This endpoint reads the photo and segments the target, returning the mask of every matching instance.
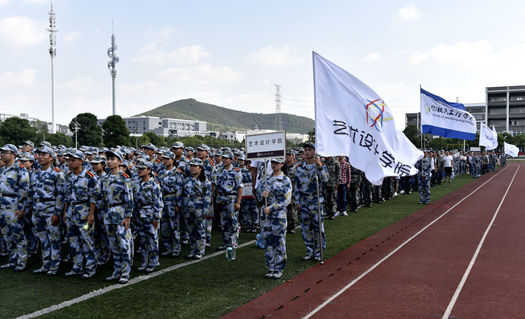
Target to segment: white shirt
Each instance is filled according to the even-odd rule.
[[[443,157],[444,163],[444,167],[452,167],[452,156],[448,155],[447,155]]]

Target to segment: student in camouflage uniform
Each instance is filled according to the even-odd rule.
[[[162,156],[165,168],[158,176],[158,180],[161,186],[164,203],[160,227],[161,227],[162,240],[165,251],[160,255],[165,256],[170,255],[175,258],[179,257],[181,249],[180,227],[182,198],[182,186],[184,177],[181,171],[174,166],[175,155],[171,152],[167,152]]]
[[[64,220],[67,226],[68,233],[73,265],[72,270],[64,274],[64,277],[81,276],[83,280],[91,278],[95,275],[97,264],[93,233],[94,233],[95,210],[99,192],[97,180],[94,174],[83,167],[84,155],[81,151],[74,150],[69,153],[68,164],[70,172],[66,176],[65,199],[65,207]]]
[[[258,211],[257,202],[253,193],[242,197],[241,201],[240,210],[241,226],[245,231],[250,232],[256,232],[257,227],[258,215],[257,217]],[[248,163],[248,168],[246,165],[245,157],[242,153],[238,157],[238,163],[242,176],[243,194],[248,190],[252,191],[252,176],[251,172],[249,168],[251,161],[247,161]]]
[[[138,163],[137,168],[140,179],[135,183],[134,200],[135,213],[134,217],[136,221],[135,225],[137,226],[136,232],[137,232],[143,259],[142,265],[137,269],[140,271],[145,271],[149,273],[153,272],[158,265],[159,261],[159,254],[158,229],[164,205],[162,198],[161,187],[154,179],[150,178],[152,173],[152,164],[146,161]]]
[[[263,228],[264,228],[263,236],[265,239],[265,263],[268,271],[264,278],[278,279],[282,277],[282,273],[286,265],[287,257],[286,253],[287,211],[287,206],[291,203],[292,191],[292,187],[290,179],[282,173],[281,169],[284,162],[282,159],[271,159],[271,165],[273,173],[264,180],[259,183],[256,193],[259,200],[262,201],[266,198],[268,204],[263,211],[267,217],[264,222]]]
[[[371,202],[371,194],[372,186],[373,186],[370,182],[366,177],[364,172],[361,171],[361,198],[361,202],[363,206],[367,207],[371,207],[373,206]]]
[[[418,189],[420,197],[420,204],[430,204],[430,184],[431,174],[429,153],[425,151],[425,156],[420,160],[416,163],[415,167],[419,170],[418,173]]]
[[[29,202],[24,213],[23,224],[24,232],[26,239],[28,255],[30,257],[36,254],[38,249],[38,238],[34,230],[34,226],[32,222],[32,210]],[[31,180],[31,176],[34,171],[35,158],[33,154],[27,152],[23,152],[19,160],[19,161],[27,170],[29,174],[29,180]]]
[[[102,265],[108,262],[110,257],[111,252],[108,238],[103,219],[106,208],[102,196],[99,191],[96,206],[95,213],[94,236],[95,249],[97,254],[97,259],[98,265]],[[105,157],[98,155],[93,158],[91,164],[97,177],[98,187],[103,183],[103,179],[108,175],[105,169]]]
[[[202,160],[195,158],[189,162],[190,172],[191,176],[185,178],[182,190],[183,206],[183,214],[187,225],[190,238],[190,253],[186,258],[193,259],[201,259],[205,253],[206,233],[205,215],[209,214],[211,202],[211,190],[212,192],[211,182],[207,180],[204,170]]]
[[[322,188],[323,192],[323,196],[325,201],[325,212],[329,219],[335,219],[335,213],[337,208],[336,204],[337,186],[339,185],[341,177],[340,176],[340,164],[337,160],[332,157],[326,157],[324,161],[325,166],[327,169],[329,176],[328,182],[324,183]]]
[[[240,209],[240,203],[242,195],[242,176],[238,168],[233,167],[232,162],[233,155],[227,152],[222,155],[223,167],[221,171],[217,173],[214,183],[217,194],[216,203],[217,201],[217,209],[220,215],[223,234],[223,244],[217,250],[223,250],[228,247],[232,247],[238,243],[238,230],[239,226],[238,219],[238,212]]]
[[[214,162],[209,159],[209,154],[210,148],[206,144],[202,144],[197,147],[197,157],[202,161],[204,170],[207,180],[211,182],[214,170],[214,166],[215,166]],[[212,197],[212,202],[210,205],[209,210],[204,216],[205,220],[206,232],[206,247],[211,247],[211,236],[213,223],[214,213],[214,208],[213,195]]]
[[[33,274],[46,273],[50,276],[56,275],[60,266],[61,258],[61,244],[59,223],[62,216],[64,206],[65,186],[65,179],[62,171],[52,167],[53,157],[53,151],[48,147],[44,147],[39,152],[38,160],[40,164],[40,169],[34,171],[30,176],[29,201],[28,205],[32,213],[32,222],[34,226],[35,232],[41,244],[41,250],[43,265],[38,269],[32,271]]]
[[[5,164],[1,171],[0,180],[0,191],[1,195],[0,202],[0,225],[1,231],[9,252],[9,261],[0,267],[0,269],[14,268],[14,271],[22,271],[26,268],[27,256],[26,241],[24,232],[21,221],[23,218],[27,203],[27,199],[29,187],[29,173],[23,166],[15,162],[15,158],[18,153],[17,147],[11,144],[6,144],[1,149],[1,157]]]
[[[295,202],[294,192],[292,192],[292,197],[290,205],[287,206],[287,233],[295,233],[298,223],[298,215],[297,208]],[[291,150],[287,150],[282,170],[285,175],[292,181],[293,181],[295,173],[295,164],[296,166],[295,157],[295,153]]]
[[[351,177],[348,195],[348,199],[349,211],[353,212],[357,212],[358,207],[359,205],[359,193],[361,181],[361,171],[356,168],[352,166],[351,167]]]
[[[107,209],[104,220],[114,259],[114,270],[113,274],[104,280],[108,281],[118,280],[123,284],[128,282],[131,268],[131,248],[130,243],[131,237],[130,224],[133,208],[133,194],[131,182],[129,176],[119,170],[119,166],[123,159],[119,151],[106,151],[107,165],[110,170],[110,174],[106,177],[101,185],[101,190]]]
[[[184,153],[184,144],[178,140],[171,148],[171,151],[175,154],[174,165],[177,168],[182,172],[184,178],[190,176],[189,165],[189,161],[185,158]],[[180,218],[180,232],[181,242],[186,245],[189,243],[189,236],[185,222],[184,218]]]
[[[297,208],[300,213],[300,217],[302,234],[306,249],[306,254],[302,260],[309,260],[313,258],[318,261],[321,261],[320,250],[320,241],[324,249],[326,245],[325,240],[323,218],[322,205],[318,208],[318,195],[319,197],[319,203],[323,203],[322,193],[317,194],[316,176],[318,177],[319,187],[319,193],[322,189],[322,183],[327,183],[329,178],[327,169],[322,163],[319,157],[315,157],[315,145],[309,141],[304,144],[304,158],[306,159],[295,166],[295,175],[293,183]],[[319,220],[318,209],[321,216]],[[321,241],[318,234],[321,233]]]

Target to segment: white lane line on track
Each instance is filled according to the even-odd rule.
[[[380,265],[407,244],[436,222],[447,214],[453,209],[489,182],[494,178],[507,169],[506,167],[479,186],[469,194],[455,204],[441,215],[434,220],[400,245],[383,258],[345,286],[336,293],[330,297],[317,307],[309,313],[302,318],[306,319],[310,318],[339,296]]]
[[[108,286],[88,293],[73,299],[36,311],[35,312],[17,317],[17,319],[35,318],[61,309],[87,300],[104,294],[117,289],[128,287],[128,286],[142,282],[172,271],[178,269],[215,257],[225,253],[224,251],[219,251],[205,256],[200,260],[194,260],[174,265],[147,275],[140,276],[130,279],[127,284],[117,284]],[[242,244],[237,248],[241,248],[255,243],[255,239]]]
[[[453,296],[445,312],[442,317],[442,319],[448,319],[452,311],[466,281],[475,263],[484,242],[495,220],[513,182],[519,170],[520,166],[518,166],[510,183],[495,212],[493,217],[481,239],[475,252]]]

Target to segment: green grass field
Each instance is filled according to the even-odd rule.
[[[265,279],[264,252],[253,245],[239,249],[236,260],[230,263],[222,255],[162,275],[152,279],[112,291],[108,293],[45,315],[46,318],[216,318],[267,292],[281,283],[299,274],[315,264],[313,261],[305,262],[300,259],[305,252],[300,232],[287,235],[288,264],[280,281]],[[86,281],[76,278],[65,279],[61,277],[49,278],[42,275],[32,275],[27,271],[18,274],[8,270],[0,271],[0,318],[9,318],[31,313],[104,287],[111,284],[103,282],[104,278],[112,273],[112,265],[104,265],[98,269],[97,274],[93,279]],[[376,205],[372,208],[361,208],[358,213],[325,221],[327,241],[326,259],[334,255],[361,240],[398,221],[419,209],[419,198],[417,192],[410,195],[401,195],[389,201]],[[433,201],[467,184],[473,180],[470,176],[463,175],[456,178],[452,184],[446,184],[432,188],[431,193]],[[184,262],[182,258],[176,259],[161,257],[161,269]],[[32,257],[28,265],[30,270],[40,267],[39,257]],[[254,239],[256,234],[242,234],[241,243]],[[219,242],[222,234],[215,232],[212,253]],[[62,263],[60,275],[70,270],[71,264]],[[131,277],[140,275],[135,269],[141,262],[136,258]],[[182,256],[188,253],[185,246]],[[0,263],[5,263],[7,259],[1,258]]]

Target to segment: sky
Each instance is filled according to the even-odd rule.
[[[281,85],[282,112],[314,118],[312,50],[355,75],[380,95],[393,112],[397,128],[404,129],[406,112],[419,112],[419,86],[450,101],[472,103],[485,102],[485,86],[525,85],[525,38],[521,35],[525,27],[525,1],[489,1],[477,0],[407,1],[299,0],[275,1],[217,0],[213,1],[139,0],[54,0],[57,28],[57,54],[55,60],[55,114],[57,124],[67,124],[79,113],[92,112],[102,119],[112,114],[111,78],[107,65],[112,32],[116,35],[117,49],[116,109],[119,116],[128,117],[180,99],[189,98],[246,112],[275,113],[275,84]],[[51,74],[48,25],[49,0],[0,0],[0,113],[14,114],[27,113],[42,120],[51,121]]]

